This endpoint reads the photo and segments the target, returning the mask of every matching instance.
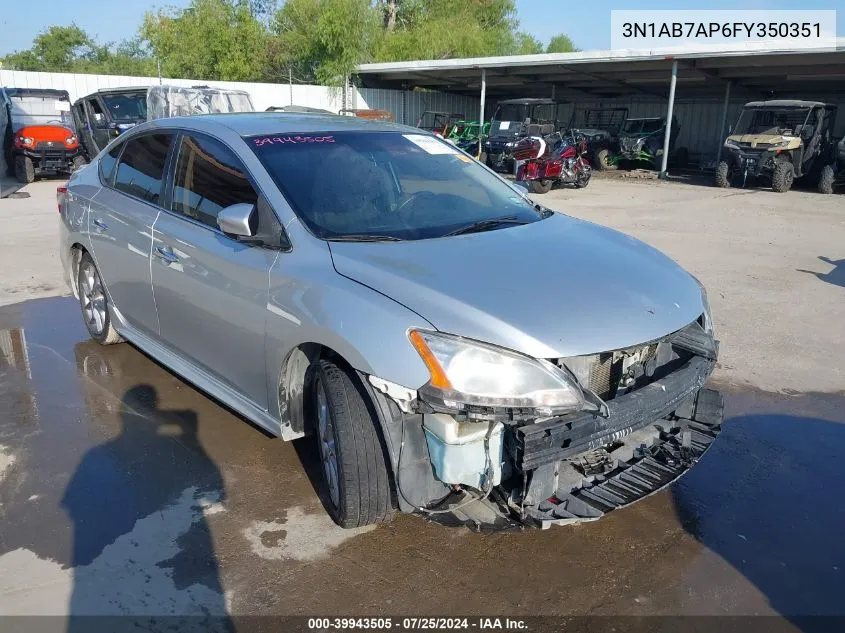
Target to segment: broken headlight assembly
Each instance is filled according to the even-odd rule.
[[[545,416],[580,410],[585,407],[585,397],[575,378],[565,370],[546,361],[533,358],[510,350],[485,343],[456,336],[422,330],[409,331],[410,340],[429,370],[432,379],[419,391],[433,396],[450,409],[461,409],[467,406],[518,408],[530,408]]]

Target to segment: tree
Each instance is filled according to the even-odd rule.
[[[36,36],[33,42],[33,46],[28,50],[11,53],[4,58],[4,65],[20,70],[62,72],[68,72],[72,70],[75,62],[90,56],[94,52],[95,44],[88,34],[73,23],[71,26],[53,26]]]
[[[341,86],[345,76],[351,74],[358,64],[369,59],[380,28],[379,14],[370,4],[368,0],[288,0],[277,13],[271,25],[273,36],[268,57],[271,74],[287,79],[287,71],[291,70],[299,80],[310,81],[316,80],[327,85]]]
[[[578,51],[570,37],[564,34],[559,34],[553,37],[552,37],[546,49],[546,53],[562,53]]]
[[[69,72],[134,75],[154,75],[156,66],[139,39],[125,41],[117,45],[110,43],[99,45],[84,31],[74,24],[68,27],[53,26],[37,36],[30,49],[9,54],[3,60],[4,65],[12,69],[49,72]]]
[[[148,42],[154,57],[161,62],[162,73],[169,76],[213,80],[252,81],[261,80],[267,46],[267,31],[253,12],[256,8],[246,0],[193,0],[190,6],[182,11],[164,10],[147,14],[140,30],[141,37]]]

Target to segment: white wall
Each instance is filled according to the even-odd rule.
[[[398,122],[415,126],[419,117],[425,109],[464,113],[469,118],[477,118],[479,99],[438,92],[423,92],[351,88],[348,100],[348,108],[381,108],[391,111]],[[298,85],[246,82],[234,82],[163,78],[162,83],[181,86],[210,85],[215,87],[245,90],[249,93],[257,110],[262,111],[271,106],[297,105],[321,108],[336,112],[343,107],[342,89],[316,85]],[[152,85],[159,83],[158,78],[126,76],[94,75],[67,73],[52,73],[0,70],[0,86],[10,87],[53,88],[67,91],[72,102],[102,88]]]

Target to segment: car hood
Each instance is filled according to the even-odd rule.
[[[441,331],[497,344],[535,357],[552,358],[587,354],[624,348],[660,338],[693,322],[704,310],[699,283],[668,257],[638,240],[599,225],[556,214],[542,221],[480,233],[408,242],[329,242],[334,265],[338,273],[376,290],[413,310]]]

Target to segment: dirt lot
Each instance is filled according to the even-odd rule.
[[[375,529],[343,532],[328,520],[313,489],[314,455],[308,443],[285,444],[262,434],[126,344],[103,348],[87,340],[74,299],[66,298],[56,251],[55,183],[38,183],[23,190],[30,198],[0,199],[0,350],[0,614],[134,614],[183,616],[205,629],[233,630],[228,615],[282,614],[427,615],[782,615],[791,630],[823,630],[834,621],[813,620],[813,629],[800,616],[845,616],[844,476],[845,424],[845,196],[729,190],[661,182],[629,182],[596,178],[586,191],[559,190],[538,198],[550,207],[631,233],[673,256],[707,285],[723,350],[714,382],[726,391],[725,430],[701,463],[670,489],[593,524],[518,533],[476,534],[406,515]]]

